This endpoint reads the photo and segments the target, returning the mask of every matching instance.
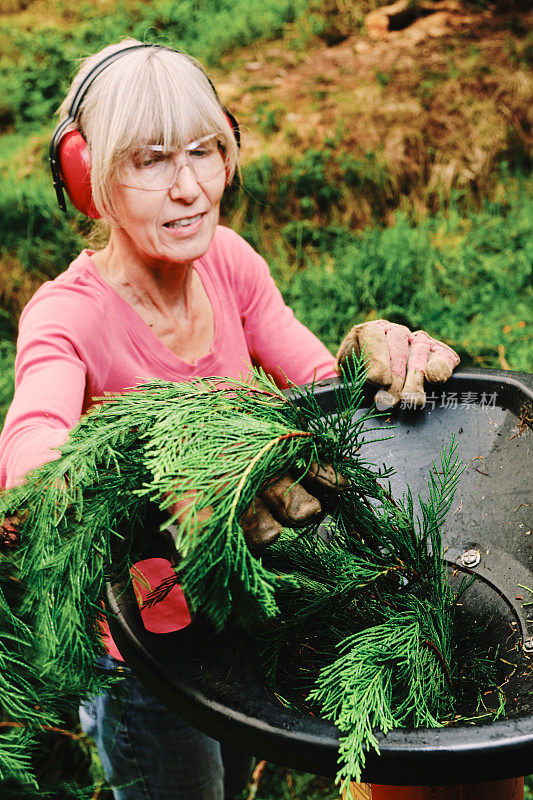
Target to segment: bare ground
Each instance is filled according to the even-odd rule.
[[[491,9],[474,12],[458,1],[444,2],[436,12],[420,18],[403,30],[385,33],[380,39],[356,28],[342,41],[332,46],[313,36],[304,50],[291,49],[291,42],[299,37],[295,26],[284,41],[262,42],[226,57],[214,77],[223,100],[239,118],[244,134],[243,157],[244,163],[265,152],[277,160],[321,146],[327,136],[332,137],[356,155],[378,151],[386,160],[399,190],[409,191],[418,186],[414,196],[433,190],[447,193],[452,186],[482,195],[489,189],[496,163],[502,160],[527,160],[533,144],[533,33],[533,11],[510,14]]]

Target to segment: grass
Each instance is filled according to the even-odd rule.
[[[0,341],[0,424],[2,424],[10,404],[14,389],[14,363],[15,349],[13,344],[9,341]]]
[[[514,175],[505,168],[501,169],[499,199],[485,200],[478,209],[465,209],[458,200],[432,215],[418,215],[412,207],[396,211],[392,225],[375,224],[357,232],[344,226],[331,207],[340,207],[354,187],[367,196],[387,192],[387,175],[376,156],[354,166],[349,154],[343,153],[335,159],[344,166],[344,180],[333,180],[327,170],[333,158],[326,150],[306,152],[283,180],[271,159],[265,155],[244,171],[244,199],[240,210],[230,209],[244,236],[267,257],[283,295],[301,321],[311,328],[333,352],[353,322],[384,317],[403,323],[414,329],[423,328],[444,339],[459,351],[464,365],[501,367],[503,355],[512,370],[532,370],[532,334],[529,319],[532,299],[531,280],[533,217],[532,182],[519,173]]]
[[[306,773],[286,769],[270,763],[265,763],[256,781],[239,796],[238,800],[252,800],[251,795],[257,786],[255,800],[338,800],[340,796],[338,791],[331,780]]]
[[[385,317],[403,323],[414,329],[423,328],[443,338],[459,352],[464,363],[488,367],[500,367],[502,347],[511,368],[527,371],[532,369],[531,327],[528,323],[532,299],[531,280],[533,217],[533,200],[525,185],[520,185],[501,202],[485,203],[481,210],[466,216],[455,207],[415,223],[404,213],[397,213],[394,226],[370,228],[356,235],[334,228],[317,228],[302,221],[287,225],[282,232],[285,250],[272,261],[281,290],[298,317],[320,337],[333,352],[353,321]],[[301,264],[300,269],[288,271],[286,264],[291,261]]]
[[[132,36],[142,41],[157,42],[179,47],[210,65],[226,51],[246,45],[256,40],[280,36],[286,24],[293,21],[305,8],[307,0],[266,0],[258,7],[246,0],[183,0],[179,3],[168,0],[156,0],[148,4],[135,0],[123,0],[115,4],[83,2],[78,4],[68,3],[36,2],[17,15],[9,14],[0,19],[0,131],[30,129],[51,119],[64,94],[78,58],[126,36]]]

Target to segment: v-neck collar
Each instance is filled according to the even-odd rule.
[[[150,355],[164,367],[180,374],[186,373],[208,375],[213,373],[211,367],[215,364],[224,336],[225,323],[220,300],[216,287],[202,259],[195,260],[193,267],[200,279],[205,290],[213,312],[214,334],[212,343],[209,352],[194,362],[188,362],[178,356],[161,341],[137,312],[99,273],[91,258],[94,251],[83,250],[85,266],[91,275],[106,292],[111,294],[114,302],[121,310],[125,325],[130,335],[141,349],[146,349],[148,342]]]

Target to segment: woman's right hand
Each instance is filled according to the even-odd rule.
[[[344,476],[334,470],[331,465],[319,466],[315,462],[301,482],[296,482],[296,478],[288,472],[273,482],[265,489],[259,493],[241,520],[244,535],[248,545],[252,549],[258,551],[263,549],[276,541],[284,527],[301,528],[325,516],[324,503],[333,498],[336,492],[343,491],[349,485]]]
[[[23,521],[23,519],[19,515],[5,516],[0,522],[0,551],[15,549],[19,543],[19,528]]]
[[[292,474],[287,473],[275,479],[258,494],[241,519],[240,522],[246,542],[251,550],[258,552],[275,542],[284,527],[300,528],[318,520],[326,515],[328,502],[332,501],[337,493],[346,489],[349,482],[330,465],[319,466],[315,461],[300,483]],[[169,506],[167,510],[171,516],[177,516],[177,523],[179,526],[181,513],[185,517],[190,508],[190,497],[185,497]],[[198,511],[196,522],[200,526],[207,521],[212,514],[213,508],[209,506]],[[173,533],[170,525],[169,532],[175,540],[177,531]]]

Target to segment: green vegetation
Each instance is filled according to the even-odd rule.
[[[163,530],[180,520],[173,542],[179,555],[179,573],[150,590],[144,605],[156,603],[180,583],[192,615],[207,620],[218,633],[230,622],[247,638],[247,649],[274,693],[280,692],[297,708],[309,708],[334,722],[341,734],[336,782],[341,789],[361,777],[368,748],[380,752],[375,730],[385,733],[397,727],[442,727],[460,710],[465,682],[474,696],[495,686],[494,658],[461,645],[454,598],[442,559],[441,529],[463,470],[454,441],[429,476],[428,495],[417,510],[408,487],[403,498],[393,498],[383,482],[391,472],[367,462],[364,445],[378,412],[370,408],[360,415],[366,367],[362,357],[345,365],[343,386],[336,390],[335,410],[323,413],[311,388],[298,389],[292,401],[259,369],[247,382],[207,378],[185,383],[152,381],[99,405],[82,417],[57,458],[30,473],[24,483],[0,496],[0,519],[18,517],[19,545],[0,561],[0,602],[5,613],[0,628],[0,680],[8,739],[0,738],[0,779],[18,781],[22,800],[25,784],[39,784],[27,761],[44,728],[62,726],[66,709],[74,713],[80,698],[113,685],[94,663],[101,647],[95,634],[106,577],[125,582],[145,547],[146,521],[169,509]],[[263,487],[288,469],[303,482],[314,464],[340,469],[348,484],[330,490],[332,540],[319,537],[317,520],[296,531],[288,529],[263,553],[248,548],[240,520]]]
[[[0,420],[4,419],[10,404],[14,389],[14,368],[15,348],[14,344],[9,341],[0,341]]]
[[[459,351],[463,364],[531,370],[531,283],[533,210],[531,168],[531,69],[533,48],[530,19],[522,7],[476,1],[465,3],[469,26],[411,47],[395,38],[374,44],[365,37],[364,15],[386,0],[181,0],[72,2],[68,0],[4,0],[0,14],[0,425],[13,393],[14,335],[19,313],[39,284],[62,271],[91,235],[89,223],[71,209],[67,216],[58,211],[48,175],[47,151],[54,113],[75,70],[79,58],[127,35],[184,48],[209,66],[223,99],[239,118],[244,134],[244,187],[242,195],[225,198],[225,218],[267,257],[283,294],[299,316],[333,351],[352,322],[384,316],[442,336]],[[326,781],[267,765],[255,800],[339,797]],[[61,736],[61,746],[35,754],[37,766],[52,784],[71,774],[73,760],[83,770],[100,768],[92,746],[82,740],[85,756],[80,756],[79,743]],[[525,799],[533,800],[532,778]]]
[[[533,200],[521,184],[502,202],[487,202],[480,211],[472,212],[467,219],[454,207],[414,224],[405,212],[398,212],[394,226],[387,228],[376,227],[355,235],[338,228],[319,228],[301,221],[288,224],[281,232],[286,252],[304,267],[288,277],[284,272],[284,260],[280,255],[273,260],[282,291],[297,315],[334,351],[353,321],[383,317],[406,324],[413,329],[425,329],[445,339],[459,352],[464,364],[498,366],[498,348],[504,347],[507,359],[514,369],[531,370],[531,335],[524,323],[530,315],[532,301],[531,268],[533,261]]]
[[[137,0],[123,0],[117,3],[58,3],[56,8],[49,4],[43,21],[29,12],[16,19],[10,16],[0,22],[0,98],[0,131],[19,130],[49,122],[62,99],[79,58],[128,35],[143,41],[156,42],[181,48],[209,65],[216,63],[221,54],[233,48],[246,45],[258,39],[278,36],[286,25],[305,9],[306,0],[264,0],[258,7],[247,0],[182,0],[178,4],[172,0],[156,0],[147,4]]]

